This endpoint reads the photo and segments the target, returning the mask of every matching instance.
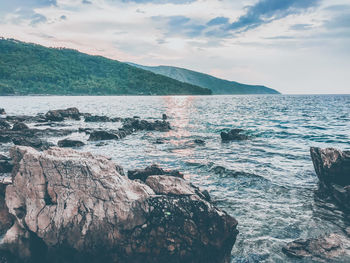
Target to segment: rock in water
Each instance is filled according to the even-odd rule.
[[[71,108],[55,110],[52,110],[48,111],[45,115],[46,120],[55,121],[62,121],[66,118],[68,118],[76,120],[80,120],[80,118],[81,114],[77,108],[73,107]]]
[[[320,262],[347,262],[345,261],[338,261],[340,257],[344,260],[345,256],[348,260],[350,255],[349,246],[349,240],[344,237],[334,233],[322,236],[317,238],[303,239],[296,240],[292,242],[287,244],[282,250],[285,254],[291,257],[300,258],[307,258],[310,260]]]
[[[228,132],[221,132],[221,138],[223,142],[225,142],[237,140],[247,140],[248,138],[248,136],[240,134],[243,130],[241,129],[233,129]]]
[[[12,130],[15,131],[19,131],[28,130],[29,128],[25,123],[21,122],[17,122],[13,125]]]
[[[58,141],[58,143],[57,143],[59,147],[81,147],[85,145],[82,141],[76,140],[65,139],[63,140]]]
[[[322,187],[327,190],[328,194],[335,198],[338,203],[345,209],[350,210],[350,151],[342,151],[332,148],[320,149],[322,148],[311,147],[310,151],[315,170],[318,177],[320,181]]]
[[[14,162],[13,183],[6,188],[6,204],[14,222],[11,228],[7,230],[0,246],[0,250],[4,250],[25,260],[40,259],[47,262],[156,262],[223,262],[224,258],[229,255],[238,233],[236,229],[237,221],[232,217],[221,211],[192,191],[183,179],[175,191],[171,189],[170,181],[153,177],[147,182],[160,193],[157,194],[146,184],[138,180],[132,180],[119,174],[114,163],[105,157],[93,155],[89,153],[80,153],[71,149],[54,148],[41,152],[29,147],[17,147],[11,149],[11,155]]]

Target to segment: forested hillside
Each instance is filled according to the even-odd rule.
[[[67,49],[48,48],[39,45],[1,38],[0,41],[0,94],[4,95],[15,94],[19,95],[38,94],[67,95],[155,95],[188,94],[211,94],[210,90],[176,80],[128,65],[128,64],[98,56],[94,56],[82,53],[75,50]]]

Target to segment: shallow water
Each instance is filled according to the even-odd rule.
[[[154,132],[138,132],[118,141],[108,141],[106,145],[97,147],[97,142],[89,142],[81,150],[110,156],[126,169],[142,168],[153,163],[158,163],[163,167],[181,170],[189,180],[201,187],[208,190],[218,206],[238,219],[240,233],[232,252],[232,262],[295,262],[282,253],[281,249],[284,244],[295,239],[310,237],[329,232],[341,232],[350,223],[334,205],[325,201],[316,194],[318,180],[314,172],[309,152],[309,146],[333,147],[350,150],[350,95],[298,96],[267,96],[196,96],[142,97],[135,96],[111,97],[0,97],[0,107],[4,107],[9,115],[32,115],[52,109],[76,107],[82,112],[86,112],[114,117],[131,117],[135,115],[145,119],[159,119],[163,113],[167,114],[173,129],[168,133]],[[222,143],[220,137],[220,131],[230,128],[242,128],[252,137],[249,141]],[[89,127],[118,128],[120,123],[89,123],[70,121],[71,127]],[[207,143],[203,146],[195,145],[193,139],[203,139]],[[82,134],[73,134],[67,137],[82,139]],[[163,138],[164,144],[154,143],[159,138]],[[55,142],[60,138],[49,138],[48,140]]]

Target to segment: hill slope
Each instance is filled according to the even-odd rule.
[[[160,95],[183,94],[211,94],[210,90],[186,83],[180,82],[176,80],[131,66],[125,63],[98,56],[93,56],[81,53],[75,50],[67,49],[48,48],[39,45],[21,42],[19,41],[0,38],[0,94],[5,95],[13,93],[21,95],[34,94],[79,95]]]
[[[144,66],[132,63],[128,63],[128,64],[159,74],[184,82],[210,89],[213,91],[213,94],[279,94],[279,92],[273,89],[268,88],[264,86],[256,85],[250,85],[242,84],[237,82],[220,79],[206,74],[193,71],[182,68],[167,66],[160,66],[154,67]]]

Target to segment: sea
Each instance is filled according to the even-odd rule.
[[[146,167],[155,163],[166,169],[176,169],[185,174],[185,178],[201,188],[208,190],[216,206],[224,210],[238,220],[239,235],[232,251],[231,262],[303,262],[298,259],[292,259],[283,254],[281,249],[286,244],[296,239],[313,237],[332,232],[343,233],[344,229],[350,225],[350,219],[332,202],[319,193],[318,181],[310,156],[310,147],[334,147],[343,150],[350,150],[350,95],[222,95],[216,96],[46,96],[0,97],[0,108],[5,108],[8,115],[35,115],[49,110],[76,107],[82,112],[113,117],[129,117],[138,116],[143,119],[152,120],[161,119],[163,113],[167,115],[173,130],[167,132],[143,131],[132,134],[123,139],[107,141],[104,143],[87,141],[88,136],[82,133],[74,133],[66,137],[82,140],[87,144],[78,151],[87,151],[108,156],[126,170]],[[249,135],[249,140],[228,142],[221,142],[220,132],[233,128],[244,129],[243,133]],[[121,123],[86,123],[82,121],[67,121],[67,128],[89,127],[107,129],[115,129],[121,127]],[[48,137],[48,141],[55,143],[62,138]],[[6,151],[10,145],[1,145],[0,151]],[[204,144],[195,143],[196,139],[204,140]]]

